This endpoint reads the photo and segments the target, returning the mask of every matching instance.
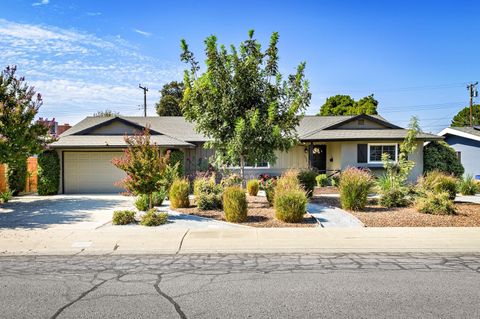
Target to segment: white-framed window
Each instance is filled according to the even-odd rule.
[[[398,147],[396,143],[369,143],[368,146],[368,163],[377,164],[382,162],[381,157],[382,159],[382,154],[386,153],[387,154],[389,155],[390,160],[395,161],[397,161],[398,157]]]
[[[270,168],[269,162],[261,161],[260,161],[256,163],[249,163],[248,160],[245,164],[244,168],[247,169],[261,169]],[[236,165],[229,165],[228,168],[233,169],[239,169],[240,167],[239,163]]]

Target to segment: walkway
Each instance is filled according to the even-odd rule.
[[[339,208],[333,207],[329,207],[316,203],[309,203],[307,207],[307,211],[324,227],[364,227],[364,224],[358,219],[354,216],[347,212]]]

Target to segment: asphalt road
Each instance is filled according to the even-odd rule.
[[[480,318],[480,255],[390,254],[282,254],[257,255],[186,255],[164,256],[80,256],[0,257],[0,317],[5,318],[254,318],[420,318]]]

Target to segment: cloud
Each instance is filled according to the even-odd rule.
[[[93,16],[91,17],[96,16],[100,16],[101,14],[101,12],[87,12],[86,15],[89,16]]]
[[[144,31],[137,29],[133,29],[133,31],[141,35],[146,37],[150,37],[152,34],[152,33]]]
[[[32,3],[32,6],[38,6],[47,5],[49,4],[49,0],[42,0],[39,2]]]
[[[119,36],[111,37],[99,37],[93,34],[71,29],[65,29],[43,25],[23,24],[0,19],[0,46],[9,50],[0,50],[1,69],[6,65],[18,65],[18,75],[24,75],[29,83],[35,86],[36,90],[42,94],[44,102],[39,115],[45,117],[54,117],[62,122],[76,123],[84,117],[104,109],[112,109],[126,115],[142,115],[138,105],[143,104],[143,93],[138,88],[138,82],[147,85],[150,89],[147,96],[150,114],[154,114],[154,104],[159,98],[158,90],[167,82],[181,79],[184,66],[177,62],[173,63],[156,59],[142,54],[136,46]]]

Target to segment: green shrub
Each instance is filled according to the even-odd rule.
[[[205,210],[220,209],[222,206],[222,189],[221,185],[217,185],[214,179],[210,179],[206,181],[208,182],[203,182],[197,185],[198,196],[196,196],[196,201],[197,207],[201,210]]]
[[[149,208],[149,202],[148,195],[142,194],[137,197],[134,203],[135,207],[140,211],[147,211]]]
[[[225,215],[225,219],[230,222],[242,222],[247,220],[247,204],[246,195],[243,189],[237,186],[231,186],[224,189],[223,195],[223,204]]]
[[[241,186],[242,182],[242,180],[240,176],[236,174],[231,174],[231,175],[222,179],[220,183],[223,188],[226,188],[232,186]]]
[[[178,177],[183,177],[185,173],[184,170],[184,153],[179,150],[175,149],[170,151],[170,155],[169,164],[172,166],[178,165],[177,168]]]
[[[341,204],[344,209],[356,211],[364,209],[367,202],[367,197],[374,184],[373,176],[368,171],[352,167],[350,167],[343,171],[340,178],[340,198]]]
[[[424,147],[424,172],[428,172],[437,170],[448,174],[452,174],[457,177],[461,177],[464,173],[464,169],[454,149],[446,143],[442,141],[432,141]]]
[[[321,174],[317,175],[315,179],[316,179],[317,186],[322,187],[324,187],[328,185],[328,178],[326,174]]]
[[[301,185],[306,192],[308,197],[314,196],[313,195],[314,189],[317,182],[316,181],[317,173],[313,170],[301,170],[298,175],[298,179]]]
[[[135,223],[135,213],[134,211],[126,210],[117,210],[119,211],[114,211],[113,215],[112,222],[115,225],[127,225],[125,224]]]
[[[274,204],[275,191],[274,187],[270,188],[266,188],[265,191],[266,197],[268,202],[270,206],[273,206]]]
[[[168,193],[173,182],[175,180],[179,178],[178,165],[179,164],[174,164],[176,165],[166,165],[165,170],[163,176],[163,184],[162,184],[168,195]]]
[[[51,195],[58,194],[59,190],[60,178],[60,162],[59,157],[57,152],[52,150],[47,150],[38,155],[38,176],[37,185],[38,195]]]
[[[298,171],[294,170],[287,170],[287,171],[283,173],[281,177],[277,180],[275,188],[276,191],[284,190],[297,189],[302,187],[298,178]]]
[[[11,199],[13,195],[11,191],[9,190],[4,191],[6,192],[0,192],[0,200],[1,202],[6,203],[10,200],[11,200]]]
[[[415,206],[418,211],[422,213],[432,214],[447,215],[451,215],[456,213],[455,207],[453,202],[450,198],[449,192],[433,192],[429,191],[420,196],[416,199]]]
[[[441,192],[447,192],[451,200],[455,199],[457,191],[457,179],[453,176],[440,171],[435,170],[428,173],[424,176],[419,179],[418,188],[420,193],[430,191],[438,193]]]
[[[479,187],[477,181],[470,175],[466,175],[463,179],[459,181],[458,185],[458,189],[461,194],[464,195],[474,195],[479,191]]]
[[[196,197],[198,197],[200,193],[200,190],[206,186],[207,185],[213,182],[214,184],[215,182],[213,178],[211,178],[199,177],[194,180],[193,192]]]
[[[137,209],[141,211],[145,211],[149,209],[149,197],[147,194],[143,194],[139,196],[138,196],[134,204]],[[161,206],[166,196],[166,191],[162,189],[162,190],[155,192],[151,194],[152,198],[152,206]]]
[[[155,206],[161,206],[167,195],[167,191],[166,190],[162,188],[162,189],[156,192],[152,193],[152,205]]]
[[[159,212],[154,208],[153,208],[149,210],[141,217],[141,222],[140,220],[141,225],[146,226],[158,226],[167,223],[168,219],[168,214],[164,212]]]
[[[188,180],[184,179],[177,179],[173,181],[173,182],[170,188],[169,195],[170,203],[172,208],[185,208],[190,206],[189,198],[189,184]]]
[[[340,175],[338,174],[335,175],[330,177],[329,182],[330,180],[330,185],[334,187],[338,187],[340,182]]]
[[[250,196],[257,196],[259,189],[259,181],[255,179],[254,179],[247,181],[247,191]]]
[[[275,213],[276,218],[282,221],[292,223],[303,221],[303,217],[306,212],[307,197],[304,191],[300,189],[293,189],[291,190],[283,190],[276,192],[274,201]]]
[[[27,165],[26,160],[19,161],[15,163],[9,163],[7,173],[8,182],[8,186],[11,191],[13,195],[17,195],[25,190],[27,177]]]
[[[396,175],[383,174],[377,181],[377,186],[379,190],[380,196],[379,203],[381,206],[389,208],[394,207],[403,207],[407,206],[410,202],[410,198],[408,197],[409,189],[403,184],[401,179]]]

